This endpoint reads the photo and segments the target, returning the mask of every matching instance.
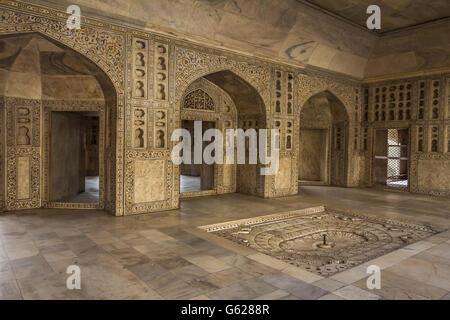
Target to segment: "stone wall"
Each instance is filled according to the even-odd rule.
[[[372,138],[376,129],[389,128],[409,129],[409,178],[410,184],[409,191],[417,193],[424,193],[434,195],[449,195],[448,182],[450,175],[448,168],[450,157],[450,74],[443,73],[431,76],[423,77],[408,78],[397,80],[373,83],[364,86],[362,123],[363,137],[362,144],[366,146],[365,155],[366,163],[370,163],[375,151]],[[371,185],[375,184],[374,175],[375,167],[366,166],[366,184]]]
[[[345,130],[342,142],[346,147],[332,162],[338,175],[333,178],[343,186],[372,185],[372,135],[375,127],[410,126],[412,143],[410,175],[412,192],[448,195],[448,191],[439,191],[438,185],[446,185],[446,180],[427,186],[419,184],[420,175],[428,176],[431,168],[447,168],[448,158],[449,115],[448,104],[448,74],[437,74],[429,77],[376,83],[363,83],[338,74],[332,74],[244,55],[188,42],[176,36],[164,35],[84,16],[80,31],[69,31],[66,26],[67,13],[50,8],[40,10],[32,4],[11,1],[0,3],[0,35],[39,33],[50,39],[49,43],[66,47],[91,62],[83,66],[92,72],[104,95],[100,100],[94,101],[90,98],[65,101],[64,106],[57,105],[68,98],[55,89],[15,88],[18,83],[25,83],[20,71],[5,84],[5,73],[11,71],[0,69],[2,76],[0,83],[5,98],[1,99],[6,130],[0,131],[7,143],[1,158],[9,172],[3,176],[7,190],[1,190],[8,210],[52,205],[47,201],[48,162],[42,149],[48,144],[47,126],[48,112],[61,109],[75,111],[80,105],[82,110],[100,112],[100,138],[106,151],[100,153],[100,176],[104,183],[100,190],[101,206],[117,216],[173,209],[179,207],[179,167],[172,163],[170,155],[175,142],[170,140],[173,130],[180,127],[183,116],[190,113],[183,108],[185,95],[193,83],[203,77],[226,92],[237,111],[229,117],[230,125],[245,129],[252,128],[280,129],[280,169],[275,176],[260,176],[261,165],[225,166],[217,169],[222,171],[222,192],[244,192],[267,198],[298,194],[298,168],[300,112],[308,99],[321,92],[330,92],[345,109],[347,118],[343,123]],[[384,120],[381,106],[375,107],[376,87],[390,91],[392,86],[396,86],[392,119],[389,105],[385,106]],[[24,115],[24,107],[28,109],[27,134],[16,134],[17,120]],[[99,92],[97,87],[91,85],[89,90],[78,87],[74,88],[74,93],[86,92],[91,97]],[[52,83],[52,75],[45,75],[45,83]],[[17,97],[24,90],[33,97]],[[347,66],[342,60],[336,59],[336,66]],[[424,82],[424,98],[419,98],[422,84]],[[64,88],[71,88],[70,74]],[[403,104],[400,108],[399,93],[403,93]],[[71,208],[89,208],[74,203]],[[411,95],[411,104],[407,104],[408,91]],[[437,108],[434,95],[438,87]],[[416,117],[421,111],[424,115],[422,120]],[[416,149],[421,143],[422,151]],[[44,132],[40,133],[41,124]]]

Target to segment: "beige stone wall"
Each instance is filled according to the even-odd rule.
[[[65,13],[51,8],[41,12],[32,5],[12,1],[0,5],[2,17],[0,34],[38,32],[53,40],[30,45],[26,50],[60,53],[53,45],[60,42],[87,60],[76,72],[85,82],[73,85],[73,56],[67,58],[70,68],[64,71],[66,81],[56,82],[54,73],[41,76],[41,68],[49,70],[48,58],[42,58],[40,68],[31,69],[25,64],[38,60],[23,61],[8,69],[0,68],[0,87],[2,96],[6,96],[3,108],[6,128],[2,133],[7,143],[2,154],[8,174],[3,174],[6,187],[2,192],[8,209],[32,208],[47,205],[44,185],[48,172],[43,148],[46,144],[45,124],[48,110],[58,109],[58,103],[69,98],[69,88],[78,99],[67,101],[62,109],[69,110],[79,105],[86,110],[103,112],[104,137],[104,207],[114,214],[123,215],[173,209],[179,206],[179,167],[172,163],[170,156],[174,143],[170,138],[174,129],[179,128],[182,119],[184,95],[192,83],[203,77],[226,92],[237,110],[237,118],[230,117],[241,128],[267,128],[280,130],[280,170],[276,176],[259,176],[260,164],[219,168],[223,192],[239,191],[265,197],[278,197],[297,193],[300,113],[307,100],[321,92],[330,92],[345,108],[347,119],[340,121],[343,149],[332,162],[337,173],[332,182],[344,186],[372,185],[372,150],[373,128],[405,125],[411,129],[411,192],[447,194],[419,186],[420,174],[417,161],[442,161],[435,165],[445,167],[448,160],[449,112],[448,101],[449,89],[448,74],[437,74],[429,77],[376,83],[363,83],[341,75],[302,68],[304,62],[362,78],[365,63],[373,45],[373,39],[349,27],[327,20],[320,29],[312,27],[317,15],[306,10],[285,21],[289,30],[286,34],[275,17],[285,16],[268,2],[261,3],[263,10],[256,12],[257,2],[239,2],[243,12],[234,12],[230,2],[219,3],[217,14],[227,17],[214,35],[224,46],[255,50],[238,37],[257,39],[255,57],[187,41],[177,35],[163,35],[144,28],[131,28],[117,20],[120,27],[92,18],[84,19],[81,30],[73,33],[66,29]],[[375,110],[375,92],[377,87],[390,89],[394,85],[393,121],[388,104],[382,121],[382,109]],[[161,11],[161,1],[150,1],[139,5],[152,6],[153,11],[125,4],[126,11],[116,13],[125,17],[131,12],[138,19],[150,12]],[[21,200],[28,183],[21,187],[16,175],[25,173],[23,157],[29,157],[30,189],[28,200]],[[188,4],[183,3],[183,21],[198,21],[214,24],[214,20],[204,22]],[[84,7],[96,8],[91,13],[112,9],[110,2],[80,1]],[[16,131],[23,109],[28,109],[27,135]],[[439,80],[438,107],[434,104],[434,80]],[[269,17],[265,22],[274,24],[276,28],[265,29],[257,19]],[[344,29],[340,36],[330,36],[329,30]],[[297,6],[296,2],[288,1],[284,7],[289,14],[291,6]],[[24,79],[41,79],[29,88]],[[258,53],[273,57],[279,55],[280,59],[270,60],[259,57]],[[399,90],[400,83],[410,83],[412,88]],[[189,28],[198,33],[209,28],[197,29],[193,23]],[[407,106],[406,92],[411,91],[411,104]],[[424,80],[424,98],[420,96],[420,84]],[[314,40],[311,44],[306,33],[315,33]],[[152,15],[152,19],[168,19],[163,15]],[[209,11],[207,4],[201,4],[200,9]],[[347,37],[358,39],[355,43],[346,41]],[[415,150],[421,140],[423,151]],[[405,104],[400,107],[400,90]],[[163,13],[178,16],[176,10]],[[109,45],[97,45],[100,38]],[[14,43],[9,48],[14,55]],[[416,118],[423,111],[423,119]],[[87,70],[97,70],[88,75]]]
[[[369,131],[362,138],[362,143],[366,145],[368,149],[364,151],[366,164],[373,163],[373,156],[377,153],[371,138],[375,133],[376,129],[396,128],[409,130],[409,186],[411,192],[435,195],[449,195],[448,182],[450,175],[448,168],[450,161],[450,111],[449,107],[450,99],[450,76],[447,72],[431,76],[410,78],[374,83],[366,86],[363,93],[363,118],[362,127]],[[376,183],[377,166],[383,172],[385,165],[379,160],[370,166],[366,166],[366,180],[370,186]]]
[[[299,180],[328,182],[328,159],[327,155],[328,151],[328,139],[329,134],[328,129],[300,129],[300,138],[299,142],[300,146],[300,152],[298,160],[299,172]]]
[[[443,192],[446,193],[450,190],[450,161],[440,160],[418,160],[418,166],[417,173],[419,177],[417,186],[419,190],[429,190],[430,192],[437,193]]]

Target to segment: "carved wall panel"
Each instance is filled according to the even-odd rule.
[[[209,111],[215,111],[215,107],[213,99],[204,91],[201,89],[197,89],[191,92],[190,92],[185,96],[184,101],[183,108],[186,109],[200,110]]]
[[[369,120],[369,89],[368,87],[364,87],[363,89],[364,93],[363,95],[364,99],[363,104],[363,119],[361,119],[365,122],[368,122]]]
[[[153,151],[149,152],[131,151],[127,151],[126,158],[126,180],[125,184],[126,188],[125,192],[126,198],[126,214],[146,213],[156,211],[165,210],[173,208],[173,173],[173,166],[169,160],[170,155],[170,151]]]
[[[134,117],[133,126],[133,149],[143,149],[147,148],[148,142],[147,136],[148,136],[147,132],[148,124],[148,114],[147,108],[139,106],[133,108],[133,119]]]
[[[154,83],[154,96],[156,100],[167,101],[169,98],[168,91],[169,93],[169,47],[167,44],[155,42],[154,73],[155,78]]]
[[[29,156],[20,156],[16,158],[17,160],[17,177],[18,181],[17,190],[17,200],[22,200],[29,199],[31,196],[31,160]]]
[[[5,97],[6,118],[7,124],[6,128],[7,142],[7,171],[6,175],[7,183],[7,210],[39,207],[40,205],[40,143],[40,112],[41,102],[38,100],[9,97]]]
[[[133,40],[133,97],[137,99],[148,99],[148,67],[149,41],[145,39],[135,38]]]
[[[165,183],[166,171],[165,160],[151,160],[137,159],[134,164],[134,175],[135,173],[134,182],[135,180],[134,189],[134,203],[138,204],[165,200]]]
[[[40,207],[40,153],[39,148],[8,148],[7,161],[7,210],[16,210],[21,209],[36,208]]]
[[[425,109],[427,105],[426,106],[425,89],[426,89],[425,84],[426,84],[425,81],[419,81],[418,90],[418,105],[417,116],[417,120],[424,120],[425,118]]]
[[[435,183],[445,183],[447,174],[445,162],[449,161],[447,152],[448,144],[446,133],[447,124],[444,113],[446,101],[445,91],[447,80],[446,74],[438,76],[414,78],[403,80],[396,80],[373,84],[367,89],[371,91],[369,109],[373,117],[368,125],[373,128],[408,128],[410,133],[409,191],[417,193],[423,193],[435,195],[448,195],[445,191],[439,189]],[[366,172],[370,172],[365,179],[373,183],[372,171],[373,151],[366,156],[366,161],[371,169],[366,168]],[[443,176],[435,179],[431,173],[432,167]],[[370,138],[369,150],[373,149],[373,142]],[[382,120],[384,109],[386,120]],[[377,122],[376,114],[378,110],[379,117]],[[434,178],[437,182],[432,182]],[[385,109],[382,108],[385,103]],[[402,109],[404,117],[402,118]],[[426,163],[433,160],[434,162]]]
[[[431,81],[430,86],[431,84],[430,93],[430,111],[429,115],[430,119],[435,120],[439,119],[440,117],[440,107],[442,104],[440,100],[441,96],[440,94],[441,92],[441,84],[439,79],[435,79]]]
[[[168,120],[169,116],[167,111],[165,110],[157,109],[156,111],[155,109],[154,131],[154,148],[157,149],[167,149],[168,145],[167,143],[168,125]]]
[[[282,71],[276,70],[275,73],[275,81],[274,85],[275,101],[274,109],[273,109],[275,113],[281,113],[282,111],[282,107],[284,104],[285,98],[284,100],[283,93],[283,88],[282,84],[283,80],[283,76]]]
[[[10,97],[6,97],[5,100],[7,116],[7,146],[10,147],[14,146],[29,147],[40,147],[40,108],[41,102],[38,100],[27,99]]]
[[[411,82],[406,82],[404,83],[387,85],[374,88],[373,103],[373,115],[372,117],[373,121],[379,121],[412,120],[412,101],[413,97],[412,92],[413,87]]]

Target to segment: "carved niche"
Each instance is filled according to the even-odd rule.
[[[403,82],[401,83],[393,83],[380,86],[374,88],[373,105],[373,121],[395,121],[412,120],[412,83],[408,82]]]
[[[148,40],[137,38],[133,38],[133,76],[134,80],[133,85],[133,97],[139,99],[147,99],[147,91],[148,85],[147,81],[148,77]]]
[[[155,45],[154,55],[155,53],[154,62],[154,94],[155,100],[164,101],[168,101],[168,97],[169,83],[168,79],[169,77],[169,69],[168,65],[169,61],[169,48],[167,44],[160,43],[156,42]]]
[[[133,108],[133,149],[143,149],[147,147],[147,108],[139,106]]]
[[[166,149],[167,147],[167,128],[168,118],[167,111],[162,109],[158,109],[160,110],[155,110],[154,131],[154,148],[157,149]]]

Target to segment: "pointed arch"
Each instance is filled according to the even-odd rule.
[[[59,21],[52,21],[52,24],[44,26],[36,19],[33,24],[15,24],[15,31],[7,28],[0,30],[0,37],[14,37],[22,35],[36,34],[65,50],[70,50],[85,58],[94,66],[95,74],[93,74],[97,79],[104,93],[106,111],[106,120],[109,125],[108,129],[105,133],[105,138],[108,143],[104,159],[110,163],[104,164],[104,168],[109,171],[105,175],[108,179],[108,185],[105,189],[105,198],[102,207],[114,214],[123,215],[122,202],[122,196],[120,188],[116,188],[116,184],[123,180],[120,161],[123,157],[117,155],[123,151],[123,133],[115,129],[122,126],[123,116],[117,114],[123,112],[123,74],[123,61],[124,57],[122,48],[114,53],[111,48],[105,50],[101,49],[97,50],[92,49],[95,43],[92,39],[104,31],[97,31],[88,27],[80,31],[79,37],[75,37],[64,32],[64,24]],[[2,23],[6,24],[10,23],[8,19],[14,19],[14,15],[21,14],[4,10],[0,10],[5,18]],[[40,174],[46,174],[42,168],[35,167],[31,169]],[[44,199],[45,193],[39,196],[43,205],[48,205],[47,200]],[[105,31],[105,38],[116,36]],[[30,16],[23,15],[23,19],[30,19]],[[122,136],[116,139],[117,135]],[[9,163],[13,163],[9,158]],[[14,153],[10,152],[12,157]]]

